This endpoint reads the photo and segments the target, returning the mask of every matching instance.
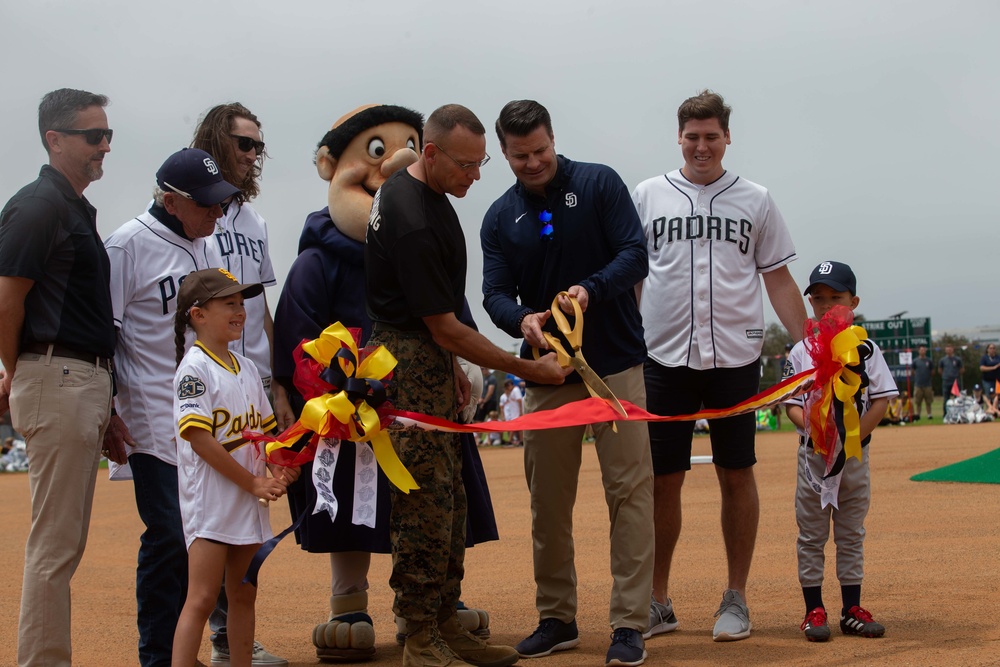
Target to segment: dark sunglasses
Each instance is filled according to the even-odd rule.
[[[544,209],[538,213],[538,219],[543,223],[545,223],[541,229],[540,234],[540,239],[545,240],[551,239],[554,231],[553,226],[551,223],[552,217],[552,212],[548,209]]]
[[[238,135],[230,135],[232,138],[237,139],[237,144],[240,151],[248,152],[252,149],[255,150],[258,155],[262,154],[265,148],[265,143],[262,141],[258,141],[250,137]]]
[[[100,144],[105,137],[110,145],[114,131],[110,129],[94,128],[92,129],[56,129],[54,131],[69,135],[83,135],[88,144],[96,146]]]

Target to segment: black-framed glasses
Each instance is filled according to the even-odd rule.
[[[484,167],[491,159],[488,152],[482,160],[474,162],[462,163],[449,154],[437,144],[434,144],[438,150],[454,162],[464,171],[466,171],[474,167]]]
[[[540,232],[540,239],[545,240],[551,239],[554,231],[553,225],[551,224],[552,216],[552,212],[548,209],[544,209],[538,213],[538,218],[540,222],[544,223]]]
[[[163,185],[168,188],[173,192],[187,199],[192,201],[200,208],[208,209],[213,207],[215,204],[203,204],[194,199],[192,195],[179,189],[164,181]]]
[[[265,148],[265,143],[247,136],[231,134],[231,137],[237,140],[237,144],[240,151],[248,152],[252,149],[255,150],[258,155],[262,154]]]
[[[95,128],[90,129],[55,129],[54,131],[64,134],[71,135],[82,135],[88,144],[96,146],[100,144],[105,137],[110,145],[114,131],[111,129]]]

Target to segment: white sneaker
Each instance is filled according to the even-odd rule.
[[[721,604],[715,615],[718,619],[714,627],[713,634],[714,641],[734,641],[744,639],[750,636],[752,625],[749,619],[749,610],[737,590],[730,589],[725,591]]]
[[[671,600],[668,598],[666,604],[659,603],[655,598],[651,597],[649,616],[649,623],[647,631],[643,635],[643,639],[648,639],[655,635],[669,633],[677,629],[679,623],[673,611]]]
[[[253,667],[288,667],[288,661],[277,656],[273,655],[266,651],[260,643],[255,641],[253,645],[252,661],[251,663]],[[228,646],[220,647],[212,643],[211,663],[212,667],[227,667],[230,663],[230,656]]]

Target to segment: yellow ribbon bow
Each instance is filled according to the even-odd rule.
[[[844,443],[845,457],[862,460],[862,451],[860,437],[860,417],[853,398],[861,388],[861,375],[849,367],[856,367],[861,361],[858,346],[868,338],[866,330],[860,326],[852,325],[835,335],[830,344],[831,359],[839,366],[823,389],[821,403],[818,410],[819,414],[813,413],[811,430],[815,452],[828,456],[832,452],[826,445],[824,439],[834,396],[843,404],[844,426],[845,430]]]
[[[382,429],[378,412],[363,399],[351,398],[345,385],[335,393],[325,393],[306,402],[299,420],[302,427],[326,437],[332,432],[335,422],[346,426],[349,432],[348,440],[355,442],[370,442],[378,463],[391,483],[405,493],[420,488],[399,459],[386,432]],[[381,345],[357,365],[358,349],[353,337],[348,329],[338,322],[326,328],[318,338],[303,344],[303,351],[327,369],[334,360],[347,379],[371,380],[382,381],[398,363],[388,350]],[[291,446],[297,437],[284,441],[269,443],[266,448],[268,455],[276,448]],[[337,354],[346,347],[351,352],[349,356]]]

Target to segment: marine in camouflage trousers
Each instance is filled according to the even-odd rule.
[[[453,613],[460,597],[464,566],[467,502],[463,483],[460,441],[457,434],[413,431],[394,431],[389,434],[399,458],[413,476],[420,488],[407,494],[393,487],[390,532],[393,562],[390,585],[395,593],[393,609],[396,615],[414,624],[446,619]],[[384,345],[398,360],[389,392],[390,399],[396,408],[454,420],[456,412],[455,384],[452,354],[435,344],[429,333],[388,330],[377,325],[368,345]]]

